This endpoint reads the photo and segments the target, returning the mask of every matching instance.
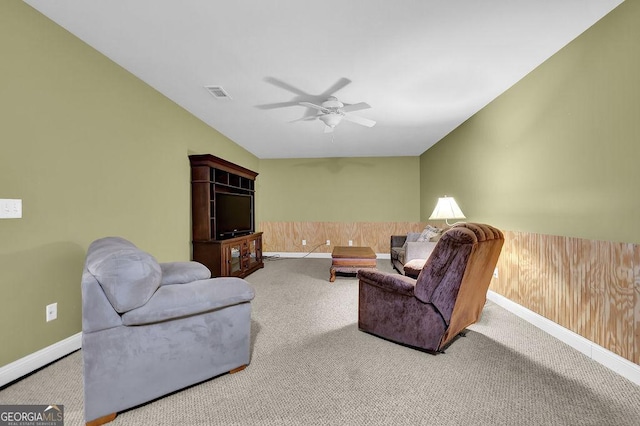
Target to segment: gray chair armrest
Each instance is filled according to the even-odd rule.
[[[404,260],[405,264],[410,261],[414,259],[428,259],[436,246],[437,242],[408,242],[405,251],[405,256]]]
[[[211,278],[211,274],[208,268],[199,262],[191,261],[185,262],[172,262],[160,263],[160,268],[162,273],[162,277],[160,285],[181,284],[189,283],[195,281],[207,279]]]
[[[122,321],[124,325],[142,325],[195,315],[229,306],[251,301],[254,297],[254,289],[243,279],[232,277],[223,277],[196,281],[186,284],[161,286],[146,304],[141,307],[132,310],[122,315]]]

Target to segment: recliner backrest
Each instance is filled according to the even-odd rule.
[[[446,231],[439,240],[417,279],[414,294],[418,299],[425,303],[431,303],[439,312],[446,324],[449,324],[461,283],[470,258],[478,242],[476,234],[471,230],[464,227],[453,227]]]
[[[504,242],[504,235],[500,230],[489,225],[481,224],[463,223],[458,226],[467,228],[475,233],[479,241],[466,269],[458,294],[454,308],[450,319],[449,328],[443,338],[444,345],[466,327],[478,321],[485,304],[487,292]]]
[[[486,296],[504,241],[504,234],[499,230],[489,225],[474,223],[458,223],[444,233],[417,279],[414,295],[421,301],[432,304],[439,312],[448,327],[441,341],[441,346],[446,344],[467,326],[476,322],[479,318],[486,301]]]

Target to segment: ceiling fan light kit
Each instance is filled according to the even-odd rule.
[[[353,111],[371,108],[369,105],[363,102],[346,106],[334,96],[331,96],[319,106],[310,102],[300,102],[300,105],[318,110],[318,114],[310,119],[317,118],[326,124],[325,133],[332,132],[335,127],[344,119],[351,122],[368,127],[373,127],[376,123],[375,121],[350,114],[350,111]]]
[[[333,128],[338,124],[340,123],[343,117],[344,116],[342,116],[338,114],[323,114],[318,117],[320,120],[324,122],[326,126]]]

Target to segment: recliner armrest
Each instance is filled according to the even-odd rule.
[[[414,296],[414,291],[416,280],[402,275],[383,272],[375,269],[362,269],[356,274],[361,283],[372,285],[386,291],[397,293],[408,296]]]

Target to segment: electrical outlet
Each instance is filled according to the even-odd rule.
[[[302,245],[305,246],[306,246],[307,242],[304,238],[302,241]]]
[[[330,240],[326,240],[326,245],[329,246],[330,244]]]
[[[497,266],[494,270],[493,274],[493,278],[496,278],[497,280],[498,276],[498,270]]]
[[[46,321],[48,322],[57,319],[57,303],[53,303],[46,306]]]
[[[353,241],[352,240],[348,240],[348,246],[353,246]]]

